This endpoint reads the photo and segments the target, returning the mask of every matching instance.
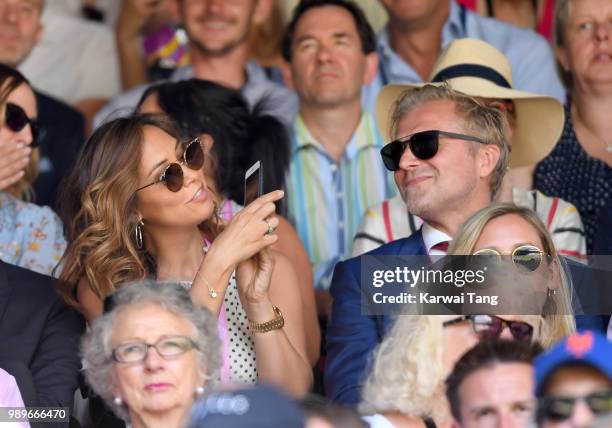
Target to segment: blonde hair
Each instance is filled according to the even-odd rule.
[[[34,199],[34,192],[32,186],[38,176],[39,170],[39,148],[33,148],[30,155],[30,159],[24,170],[24,174],[21,179],[6,189],[5,191],[15,197],[26,201],[30,201]],[[8,66],[0,64],[0,128],[5,125],[6,104],[9,96],[13,91],[23,84],[31,88],[29,81],[18,71]]]
[[[573,316],[569,315],[573,313],[572,308],[571,278],[567,272],[564,262],[559,257],[551,237],[548,231],[535,212],[527,208],[517,206],[510,203],[497,203],[481,209],[469,218],[461,227],[452,240],[448,251],[448,255],[473,255],[476,243],[486,226],[491,220],[507,215],[516,215],[520,217],[532,226],[538,235],[542,243],[544,253],[551,257],[551,263],[558,269],[559,279],[559,286],[556,293],[551,296],[556,313],[543,317],[543,331],[541,341],[544,346],[548,347],[575,331],[575,322]]]
[[[441,86],[428,84],[421,87],[408,90],[401,94],[394,104],[391,122],[391,135],[396,135],[398,123],[405,114],[426,103],[437,101],[452,101],[455,105],[455,110],[458,116],[462,119],[462,123],[466,131],[479,138],[486,143],[497,146],[501,152],[497,164],[490,177],[490,184],[491,198],[495,197],[501,186],[502,181],[508,167],[510,146],[509,145],[509,125],[505,114],[494,108],[490,108],[482,100],[453,90],[449,84],[445,82]],[[472,146],[471,153],[475,154],[478,150],[475,142]]]
[[[396,412],[415,417],[436,419],[444,416],[447,412],[444,384],[447,375],[443,363],[443,322],[441,316],[429,315],[405,315],[399,317],[390,331],[375,352],[371,371],[365,382],[363,390],[363,399],[359,407],[360,411],[366,414]],[[532,225],[542,240],[544,251],[558,262],[560,283],[559,290],[553,297],[559,315],[555,314],[543,317],[535,315],[532,317],[541,319],[540,329],[537,333],[537,339],[546,349],[575,331],[574,318],[570,315],[572,310],[569,280],[562,263],[558,256],[548,232],[535,213],[530,210],[510,204],[494,204],[478,212],[465,222],[454,238],[448,252],[449,255],[472,255],[475,244],[487,223],[494,218],[509,214],[519,215]]]
[[[395,412],[416,417],[439,417],[445,410],[445,397],[444,382],[446,375],[442,360],[443,348],[443,327],[441,317],[432,315],[404,315],[399,317],[376,351],[371,371],[364,384],[362,401],[358,409],[364,414]]]

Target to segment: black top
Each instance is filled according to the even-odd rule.
[[[579,143],[573,127],[571,115],[571,106],[568,102],[565,108],[566,119],[563,132],[559,141],[551,153],[538,164],[534,176],[534,187],[549,196],[559,197],[575,205],[579,212],[585,227],[587,250],[592,255],[593,244],[597,230],[599,212],[612,195],[612,168],[600,159],[593,158],[585,152]]]
[[[56,209],[57,195],[60,190],[60,185],[63,179],[70,171],[75,161],[79,151],[85,140],[84,118],[77,110],[58,100],[36,91],[38,107],[38,121],[45,133],[40,142],[40,173],[34,184],[35,198],[35,203],[39,205],[47,205]]]

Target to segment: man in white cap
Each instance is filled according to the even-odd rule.
[[[491,45],[477,39],[459,39],[450,43],[441,55],[430,76],[432,82],[446,81],[454,89],[465,94],[481,98],[489,105],[499,109],[506,114],[511,130],[511,150],[509,164],[510,168],[519,168],[537,163],[550,152],[560,137],[564,118],[562,106],[556,99],[513,89],[511,66],[505,56]],[[586,258],[586,245],[583,225],[577,209],[571,204],[561,199],[547,196],[535,190],[530,191],[514,185],[512,173],[505,176],[498,200],[512,202],[535,211],[548,228],[559,254],[582,260]],[[364,214],[353,244],[352,255],[357,256],[393,240],[408,236],[420,228],[423,223],[422,219],[410,213],[404,201],[400,195],[371,208]],[[405,85],[391,85],[383,89],[377,113],[380,126],[384,132],[385,126],[381,121],[399,93],[405,89]],[[390,142],[392,138],[387,132],[385,140]]]

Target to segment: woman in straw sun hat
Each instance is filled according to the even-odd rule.
[[[511,66],[506,57],[495,48],[483,41],[474,39],[457,39],[449,44],[438,59],[430,77],[432,83],[446,82],[453,89],[478,98],[492,107],[504,111],[510,125],[511,141],[510,167],[514,170],[506,176],[497,200],[511,202],[534,210],[550,231],[557,250],[562,254],[580,259],[585,257],[586,251],[582,222],[575,207],[559,198],[550,198],[539,192],[524,189],[532,184],[528,178],[534,165],[548,155],[561,135],[564,119],[563,107],[555,98],[513,90]],[[353,256],[369,251],[387,242],[408,236],[421,226],[423,220],[409,213],[400,195],[369,209],[364,215],[353,245]],[[391,115],[395,102],[403,93],[421,85],[407,85],[395,84],[384,87],[378,96],[376,114],[379,128],[387,143],[395,139],[391,125]]]

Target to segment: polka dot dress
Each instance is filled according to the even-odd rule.
[[[256,357],[253,338],[248,329],[248,319],[240,301],[234,273],[231,280],[230,284],[225,294],[224,300],[227,328],[227,336],[229,340],[230,370],[230,382],[233,384],[256,383],[257,379]]]
[[[561,138],[549,156],[538,164],[534,176],[534,187],[549,196],[554,196],[562,198],[576,206],[580,214],[585,227],[587,250],[592,255],[593,241],[597,232],[599,212],[612,193],[612,168],[602,161],[588,155],[580,145],[574,130],[571,115],[571,106],[567,105],[565,109],[566,120]]]
[[[229,365],[230,370],[229,381],[232,384],[253,384],[257,382],[257,373],[255,347],[253,338],[248,329],[248,319],[240,301],[234,272],[232,276],[224,297],[224,301],[227,331],[226,334],[229,341],[229,356],[230,360]],[[191,287],[191,282],[181,281],[180,284],[189,290]]]

